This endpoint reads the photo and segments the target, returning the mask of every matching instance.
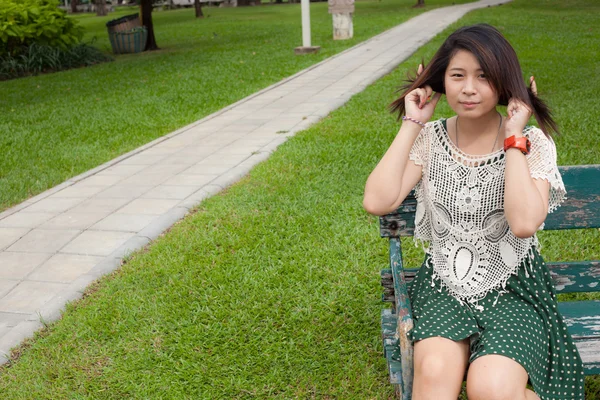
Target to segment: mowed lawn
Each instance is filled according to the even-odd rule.
[[[387,266],[387,243],[378,237],[377,219],[368,215],[360,208],[365,180],[398,131],[398,124],[386,109],[403,77],[423,58],[429,60],[446,36],[459,25],[487,22],[499,27],[517,49],[526,76],[535,75],[540,93],[550,103],[563,134],[556,138],[559,165],[597,163],[600,146],[597,123],[600,83],[597,79],[600,5],[594,0],[561,1],[521,0],[504,6],[474,11],[427,44],[393,73],[377,82],[321,122],[292,138],[236,185],[208,200],[149,247],[131,256],[121,269],[92,286],[83,300],[69,306],[62,320],[52,324],[19,351],[20,358],[0,370],[0,392],[5,399],[385,399],[394,398],[381,353],[379,271]],[[541,234],[542,254],[548,259],[600,259],[600,231]],[[408,265],[418,265],[424,254],[409,240],[404,241]],[[600,378],[587,379],[587,400],[600,399]],[[441,100],[435,117],[451,115],[448,106]]]
[[[0,211],[88,170],[214,112],[274,83],[398,24],[425,10],[411,8],[416,0],[388,0],[384,2],[364,0],[356,3],[355,34],[353,40],[337,41],[332,40],[332,18],[325,2],[311,4],[313,44],[323,47],[317,55],[295,56],[293,49],[302,44],[300,4],[291,4],[238,8],[205,8],[205,19],[195,19],[193,9],[154,12],[153,17],[159,51],[117,56],[115,61],[92,67],[10,81],[0,82],[0,171]],[[88,32],[84,39],[104,50],[111,51],[105,22],[138,10],[130,7],[101,19],[90,13],[76,17]],[[456,3],[456,0],[429,0],[427,9]]]

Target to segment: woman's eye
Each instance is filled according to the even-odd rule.
[[[482,73],[479,77],[483,79],[487,79],[487,75],[483,74]]]
[[[455,74],[450,75],[453,77],[462,77],[462,74],[455,73]]]

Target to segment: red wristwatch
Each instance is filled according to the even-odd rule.
[[[513,135],[505,139],[504,144],[504,151],[506,152],[509,148],[513,148],[513,147],[518,149],[525,155],[529,154],[531,145],[530,140],[526,137],[520,137],[518,138]]]

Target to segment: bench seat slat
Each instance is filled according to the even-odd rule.
[[[596,338],[600,340],[600,300],[593,300],[589,301],[559,302],[558,306],[559,310],[563,316],[571,334],[576,339]],[[599,350],[599,358],[600,356],[600,347]]]

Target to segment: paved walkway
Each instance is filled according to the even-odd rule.
[[[348,101],[352,96],[389,72],[430,39],[470,10],[508,2],[508,0],[484,0],[479,2],[430,11],[240,101],[218,112],[70,180],[0,214],[0,364],[6,362],[9,351],[47,322],[57,319],[66,302],[79,298],[86,287],[95,280],[119,267],[125,255],[147,244],[180,219],[195,205],[241,178],[255,165],[264,160],[289,137],[313,124]]]

